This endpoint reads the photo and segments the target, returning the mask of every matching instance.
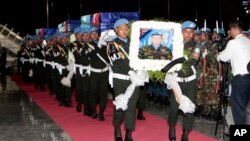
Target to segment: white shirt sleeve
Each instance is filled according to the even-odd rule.
[[[229,41],[225,49],[218,55],[218,59],[224,62],[230,61],[232,57],[233,53],[233,49],[235,46],[233,41]]]

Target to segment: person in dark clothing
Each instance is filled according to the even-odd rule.
[[[182,68],[178,71],[177,72],[177,80],[181,89],[188,98],[193,102],[194,102],[198,87],[197,86],[196,70],[197,66],[200,56],[200,51],[199,46],[197,46],[195,41],[194,40],[194,32],[196,25],[194,22],[190,21],[186,21],[181,25],[183,37],[184,51],[188,53],[187,54],[188,59],[184,62],[183,61]],[[176,100],[174,94],[171,94],[170,99],[169,115],[168,119],[169,129],[169,140],[172,141],[176,141],[176,137],[175,128],[177,122],[179,111],[179,105]],[[183,118],[183,132],[181,137],[181,141],[189,141],[188,137],[191,130],[192,130],[194,118],[194,114],[192,113],[186,113],[186,114]]]
[[[17,57],[16,55],[17,59],[17,73],[20,74],[21,74],[21,71],[22,63],[20,59],[21,57],[22,49],[20,49],[17,53]]]
[[[2,47],[1,51],[0,62],[0,73],[5,74],[5,70],[7,59],[7,51],[5,47]]]
[[[128,86],[132,83],[129,79],[129,75],[128,74],[130,70],[132,70],[129,65],[129,60],[124,53],[129,53],[129,49],[130,39],[128,36],[129,29],[128,26],[128,20],[126,19],[119,19],[115,22],[114,27],[115,31],[118,37],[114,39],[114,44],[116,44],[123,47],[125,51],[126,52],[119,52],[119,53],[121,57],[118,59],[114,60],[114,62],[112,68],[114,76],[113,77],[114,93],[115,97],[121,94],[125,93],[126,90]],[[113,120],[114,130],[114,135],[115,141],[123,141],[120,127],[124,117],[124,124],[126,131],[125,137],[125,141],[133,141],[132,134],[132,133],[135,128],[136,114],[137,104],[139,97],[139,87],[136,87],[133,93],[128,102],[128,107],[126,111],[114,110]]]

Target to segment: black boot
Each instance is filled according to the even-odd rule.
[[[82,111],[82,106],[81,102],[78,102],[76,108],[76,110],[78,113]]]
[[[73,107],[72,103],[71,103],[70,99],[66,99],[64,105],[66,107]]]
[[[91,114],[92,116],[91,111],[88,105],[86,104],[84,104],[84,108],[83,113],[84,116],[89,116],[90,118]]]
[[[103,113],[99,113],[98,120],[100,121],[104,121],[105,119],[104,114]]]
[[[141,108],[138,109],[137,119],[140,120],[145,120],[145,118],[143,114],[143,109]]]
[[[133,141],[132,134],[132,130],[130,129],[126,129],[125,140],[126,141]]]
[[[171,126],[170,125],[169,132],[169,140],[172,141],[176,141],[176,136],[175,129],[175,125]]]
[[[120,126],[115,126],[114,135],[115,141],[123,141],[121,131]]]
[[[189,131],[185,129],[183,129],[183,133],[181,139],[181,141],[188,141],[188,139]]]

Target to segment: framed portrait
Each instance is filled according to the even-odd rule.
[[[137,21],[132,24],[131,29],[131,38],[129,58],[130,60],[130,67],[136,70],[142,70],[140,69],[149,70],[155,71],[160,70],[174,59],[178,58],[183,56],[183,37],[181,31],[181,24],[173,22],[150,21]],[[180,70],[181,66],[179,65],[175,65],[170,71]]]

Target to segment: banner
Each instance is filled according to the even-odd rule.
[[[124,18],[128,19],[129,21],[133,21],[140,20],[140,16],[139,12],[101,12],[103,13],[98,13],[81,16],[81,27],[84,28],[88,28],[92,26],[98,27],[100,30],[100,32],[102,32],[106,30],[112,29],[114,23],[117,19]]]
[[[36,35],[41,36],[39,37],[51,36],[57,33],[57,29],[55,28],[40,28],[35,30]]]
[[[59,32],[74,32],[74,30],[75,28],[80,26],[81,25],[81,21],[79,20],[68,20],[64,21],[64,22],[59,24],[58,27]]]

